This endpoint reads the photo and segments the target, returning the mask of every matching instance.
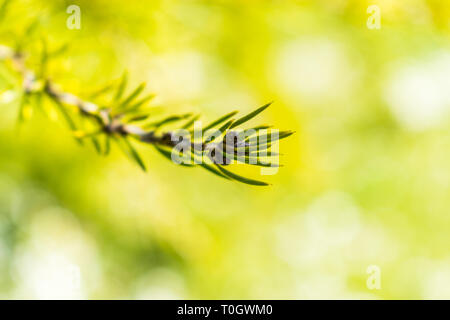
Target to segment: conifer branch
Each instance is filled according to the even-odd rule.
[[[108,106],[100,105],[63,90],[44,73],[50,56],[46,45],[44,46],[39,73],[27,67],[26,60],[27,55],[20,46],[16,48],[0,45],[0,60],[11,68],[20,78],[22,95],[19,117],[20,122],[25,119],[25,107],[29,104],[32,96],[47,97],[51,100],[65,119],[78,142],[90,139],[99,153],[109,154],[111,140],[115,141],[124,152],[144,170],[146,170],[144,162],[133,145],[132,139],[153,146],[164,156],[174,162],[174,156],[178,156],[184,166],[199,166],[214,174],[224,178],[252,185],[267,185],[267,183],[240,176],[223,167],[235,162],[266,167],[278,167],[279,165],[271,161],[271,157],[278,157],[278,153],[271,151],[272,142],[285,138],[293,134],[292,130],[274,134],[269,131],[269,126],[264,125],[241,131],[234,129],[250,120],[269,107],[271,103],[265,105],[247,115],[236,120],[231,118],[238,112],[232,112],[212,122],[204,128],[199,138],[193,128],[199,116],[190,114],[173,115],[157,121],[147,122],[152,113],[145,108],[154,95],[141,96],[146,84],[141,84],[128,95],[124,97],[128,78],[125,73],[116,85],[108,85],[92,95],[91,100],[115,90]],[[79,128],[73,116],[88,120],[90,124],[90,132]],[[185,121],[175,130],[161,131],[164,126]],[[101,136],[105,137],[103,145],[97,140]],[[178,146],[185,147],[179,151]],[[74,115],[73,109],[78,110]]]

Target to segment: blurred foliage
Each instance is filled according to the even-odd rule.
[[[273,186],[260,189],[216,179],[203,170],[182,168],[166,161],[156,150],[137,147],[148,167],[145,174],[112,149],[110,158],[97,156],[91,147],[79,147],[58,119],[50,121],[37,111],[21,128],[15,127],[20,98],[12,89],[14,80],[0,67],[0,298],[355,298],[450,298],[449,227],[450,136],[449,125],[450,95],[449,4],[444,1],[425,0],[403,1],[231,1],[54,1],[17,0],[10,3],[9,12],[0,26],[1,44],[20,46],[27,52],[40,52],[43,38],[53,50],[69,43],[69,48],[47,67],[46,73],[69,91],[88,96],[108,80],[119,78],[125,68],[129,70],[131,87],[147,81],[150,92],[157,93],[152,105],[175,114],[189,112],[202,113],[205,119],[214,119],[234,109],[250,112],[252,107],[275,99],[275,104],[260,115],[261,121],[298,131],[279,148],[285,167],[269,179]],[[82,30],[66,29],[67,5],[76,4],[81,7]],[[381,290],[370,290],[366,287],[367,267],[374,264],[381,268]],[[379,5],[382,19],[380,31],[366,28],[368,5]],[[39,68],[39,56],[29,56],[31,66]],[[241,172],[255,174],[260,168],[248,168]],[[26,33],[35,20],[40,27]]]

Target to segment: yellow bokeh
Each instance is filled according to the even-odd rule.
[[[41,108],[23,108],[24,121],[18,129],[17,120],[20,113],[20,83],[8,64],[0,62],[0,295],[5,298],[224,299],[405,299],[450,298],[449,214],[450,204],[450,46],[450,4],[444,1],[425,0],[405,1],[299,1],[177,0],[127,1],[79,0],[81,29],[67,29],[67,1],[12,0],[0,25],[0,45],[17,46],[27,53],[28,68],[39,71],[43,38],[52,51],[68,43],[68,50],[51,60],[45,73],[64,90],[85,98],[127,70],[131,87],[147,82],[146,92],[157,94],[152,103],[157,116],[195,112],[206,123],[236,109],[243,115],[271,101],[275,102],[248,125],[269,124],[280,130],[293,130],[297,133],[279,143],[281,169],[274,175],[260,176],[260,168],[236,167],[235,172],[270,182],[268,187],[255,187],[221,179],[199,168],[185,168],[172,163],[146,144],[137,147],[149,170],[144,173],[113,144],[110,156],[98,156],[90,143],[78,144],[73,137],[81,138],[91,131],[72,131],[64,124],[63,117],[45,98]],[[379,8],[380,28],[368,28],[369,5]],[[372,289],[368,282],[371,266],[380,268],[381,287]],[[26,29],[34,20],[39,27],[27,37]]]

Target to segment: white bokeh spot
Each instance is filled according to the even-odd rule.
[[[435,54],[427,60],[419,62],[413,62],[397,67],[392,73],[386,83],[385,92],[385,98],[395,118],[407,129],[415,131],[425,130],[436,126],[442,123],[449,112],[450,108],[450,52],[440,52]]]

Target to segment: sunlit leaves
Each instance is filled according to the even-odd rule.
[[[239,112],[237,111],[233,111],[214,121],[205,127],[203,129],[204,133],[205,132],[210,129],[215,127],[226,121],[232,117]]]
[[[239,119],[234,122],[230,129],[234,128],[250,120],[269,107],[272,103],[272,102],[261,107],[247,115]]]
[[[105,156],[109,154],[110,153],[111,143],[111,139],[109,135],[105,135],[104,142],[104,147],[105,145],[103,153]]]
[[[139,110],[140,107],[144,105],[149,101],[154,98],[155,95],[154,94],[150,94],[146,96],[133,104],[132,104],[124,109],[126,109],[126,112],[131,112]]]
[[[168,160],[173,161],[172,156],[172,151],[169,151],[163,148],[156,145],[154,145],[155,149]],[[179,155],[180,165],[190,167],[194,166],[194,164],[192,163],[186,163],[187,161],[192,162],[191,160],[184,157],[183,154],[180,153]]]
[[[147,123],[144,127],[147,129],[154,128],[158,128],[164,125],[178,121],[183,120],[191,116],[191,114],[186,114],[182,115],[170,116],[158,121],[148,124]]]
[[[91,139],[92,143],[94,147],[98,154],[99,153],[100,155],[101,151],[101,147],[100,144],[98,140],[95,136],[92,136]]]
[[[186,130],[192,127],[195,121],[197,121],[199,119],[200,115],[195,115],[197,116],[192,117],[192,119],[190,119],[187,123],[182,126],[183,127],[181,128]]]
[[[226,132],[227,129],[231,127],[234,121],[235,120],[230,120],[221,127],[219,128],[219,132]]]
[[[60,112],[63,116],[66,121],[66,122],[71,130],[75,131],[77,128],[75,123],[67,109],[56,97],[52,96],[50,96],[51,99],[57,107]]]
[[[144,163],[144,162],[135,148],[130,141],[126,138],[118,137],[119,138],[114,138],[114,139],[117,143],[122,151],[132,160],[136,162],[143,171],[146,171],[146,167]]]
[[[221,166],[216,164],[216,166],[222,174],[234,180],[247,184],[259,186],[266,186],[269,184],[268,183],[243,177],[225,169]]]
[[[226,175],[222,174],[219,170],[216,169],[212,166],[208,164],[204,163],[203,162],[200,166],[211,173],[212,173],[218,176],[229,180],[230,178]]]
[[[148,114],[142,114],[144,115],[140,115],[134,116],[128,119],[127,122],[130,123],[143,121],[149,118],[151,116]]]
[[[124,72],[121,78],[115,94],[113,102],[118,102],[122,97],[126,88],[126,87],[128,80],[128,73],[126,72]]]
[[[278,131],[274,133],[275,134],[269,133],[261,134],[256,136],[247,138],[245,141],[250,143],[250,146],[265,143],[263,144],[268,144],[275,141],[284,139],[290,136],[296,132],[292,131]]]
[[[107,93],[111,91],[114,87],[115,86],[111,83],[109,83],[96,90],[90,94],[89,99],[95,99],[102,96]]]
[[[19,111],[18,122],[21,123],[29,118],[31,115],[30,107],[29,102],[29,96],[27,93],[23,93],[20,100],[19,105]]]
[[[111,140],[116,142],[121,150],[145,172],[146,166],[141,156],[133,144],[135,140],[151,145],[166,159],[185,166],[198,166],[219,177],[255,186],[265,186],[269,184],[237,174],[227,169],[229,165],[236,163],[264,167],[278,167],[278,153],[271,150],[273,143],[293,135],[292,131],[271,131],[269,125],[259,125],[246,130],[235,129],[253,119],[269,107],[271,103],[262,106],[236,120],[237,111],[233,111],[218,118],[202,128],[196,123],[200,116],[189,113],[183,114],[171,114],[164,117],[156,117],[155,109],[146,107],[154,96],[153,94],[145,94],[145,82],[131,89],[126,89],[129,82],[127,71],[118,79],[94,91],[88,86],[88,101],[72,93],[63,91],[47,76],[47,65],[54,58],[66,50],[66,45],[51,51],[46,40],[42,39],[39,59],[37,59],[37,73],[28,69],[28,65],[25,61],[26,54],[20,51],[16,54],[4,55],[14,63],[7,64],[20,78],[16,85],[11,82],[9,87],[19,87],[18,92],[23,92],[20,102],[19,121],[23,121],[30,112],[30,98],[41,110],[45,110],[47,103],[42,103],[42,97],[48,97],[65,120],[77,141],[89,140],[99,154],[109,155],[111,147]],[[35,32],[36,25],[33,21],[25,31],[25,39]],[[17,46],[9,52],[22,49],[20,41]],[[0,6],[0,17],[4,8]],[[202,133],[196,134],[199,127]]]
[[[125,107],[129,104],[144,90],[145,86],[144,82],[143,84],[139,85],[131,94],[120,103],[119,108],[120,109]]]

